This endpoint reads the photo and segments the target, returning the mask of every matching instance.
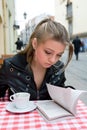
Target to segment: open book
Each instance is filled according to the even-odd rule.
[[[47,84],[48,91],[52,99],[53,100],[49,100],[39,101],[37,103],[37,107],[39,111],[44,118],[49,121],[57,119],[68,118],[66,117],[76,116],[76,107],[78,100],[82,94],[87,93],[87,91],[81,90],[76,90],[69,88],[64,88]]]

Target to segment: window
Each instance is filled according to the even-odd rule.
[[[67,12],[67,19],[72,18],[72,3],[68,3],[66,6]]]

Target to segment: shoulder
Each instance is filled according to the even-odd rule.
[[[49,68],[49,70],[53,77],[55,75],[56,76],[61,75],[64,71],[63,72],[64,63],[62,61],[58,61],[58,62]]]
[[[63,68],[64,66],[63,62],[59,61],[57,63],[50,68],[51,69],[51,73],[49,78],[48,81],[50,84],[59,85],[64,86],[62,84],[65,82],[66,78],[65,77]]]
[[[26,56],[25,54],[17,54],[12,57],[4,60],[4,63],[7,64],[11,64],[18,67],[23,68],[27,65]]]
[[[56,62],[57,63],[53,65],[52,68],[55,69],[56,73],[57,72],[62,68],[64,67],[64,63],[63,62],[59,60],[60,61]]]

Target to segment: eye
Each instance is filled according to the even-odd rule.
[[[46,50],[45,49],[45,53],[49,55],[52,53],[50,52]]]
[[[59,54],[58,53],[57,57],[61,57],[63,55]]]

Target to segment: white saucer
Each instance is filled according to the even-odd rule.
[[[36,105],[31,101],[29,101],[29,107],[22,109],[18,109],[14,106],[13,102],[11,102],[6,106],[6,110],[7,110],[13,113],[22,113],[29,112],[35,109],[36,109]]]

